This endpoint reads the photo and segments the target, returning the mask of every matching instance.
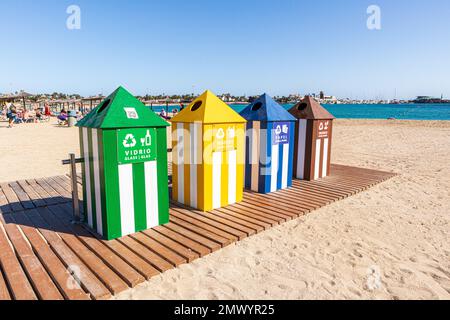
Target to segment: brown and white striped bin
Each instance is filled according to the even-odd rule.
[[[315,100],[308,96],[288,111],[297,118],[296,127],[294,159],[294,174],[295,178],[303,180],[316,180],[330,175],[331,161],[332,127],[335,117],[332,115]]]

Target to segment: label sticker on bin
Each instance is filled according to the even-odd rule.
[[[236,150],[236,126],[227,126],[215,126],[214,130],[213,147],[213,152],[224,152]]]
[[[272,145],[289,144],[290,140],[290,136],[289,127],[290,127],[289,122],[276,122],[273,124]]]
[[[155,128],[147,129],[137,128],[139,129],[124,129],[118,130],[117,136],[118,138],[118,160],[119,164],[130,164],[147,162],[156,160],[157,154],[156,132]]]

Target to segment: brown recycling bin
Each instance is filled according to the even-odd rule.
[[[330,160],[332,137],[332,125],[335,118],[315,100],[311,97],[306,97],[301,101],[288,111],[299,120],[296,123],[295,147],[294,156],[294,175],[297,179],[308,180],[316,180],[328,176],[330,172],[330,168],[331,164]]]

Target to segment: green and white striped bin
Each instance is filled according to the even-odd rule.
[[[81,155],[84,160],[82,167],[83,171],[84,215],[86,223],[105,239],[111,240],[168,223],[169,219],[169,202],[167,148],[167,128],[169,124],[162,119],[123,88],[120,87],[76,125],[80,128]]]

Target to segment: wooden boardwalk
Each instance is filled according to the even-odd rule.
[[[365,190],[394,176],[390,173],[337,165],[332,165],[332,176],[319,181],[311,182],[295,180],[293,188],[268,195],[246,192],[242,203],[205,213],[196,211],[175,203],[171,203],[170,224],[112,241],[99,240],[87,227],[71,224],[71,193],[69,177],[63,176],[0,184],[0,300],[18,299],[23,300],[44,299],[48,300],[67,299],[106,299],[168,270],[193,261],[243,239],[342,199]]]

